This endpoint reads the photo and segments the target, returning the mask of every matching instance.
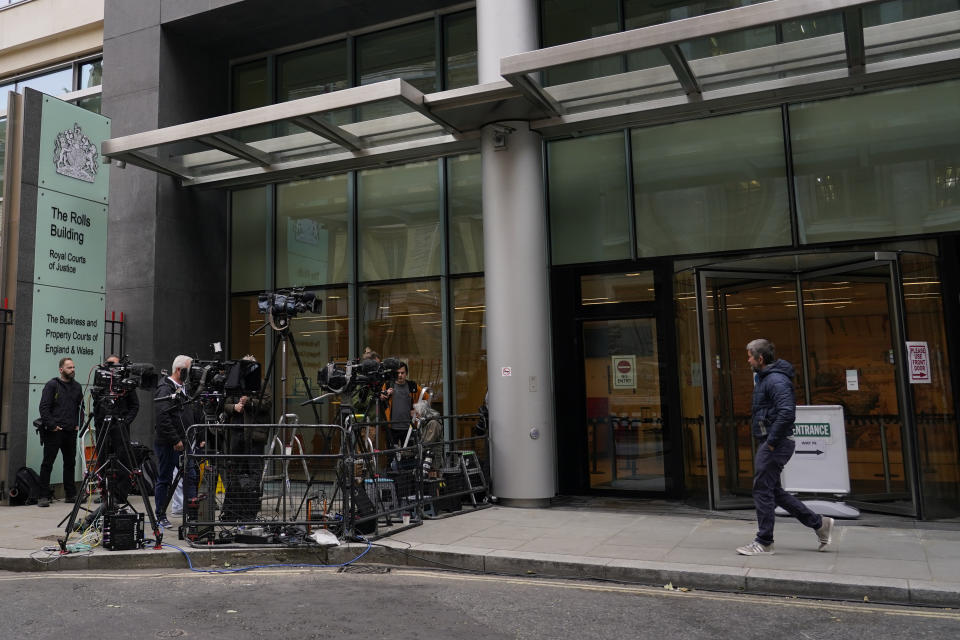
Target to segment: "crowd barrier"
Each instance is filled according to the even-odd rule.
[[[185,454],[182,464],[196,468],[199,485],[196,499],[187,500],[177,521],[180,537],[196,547],[218,544],[281,544],[305,539],[318,530],[328,530],[340,538],[362,536],[368,539],[420,524],[424,521],[486,506],[490,487],[488,438],[485,429],[477,429],[479,414],[434,417],[444,427],[433,431],[417,428],[405,429],[392,448],[377,449],[383,431],[392,427],[384,423],[356,422],[345,426],[328,424],[193,424],[186,437],[197,446]],[[435,435],[423,442],[425,433],[442,434],[439,440]]]

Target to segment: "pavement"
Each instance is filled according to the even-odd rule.
[[[496,505],[408,526],[381,527],[372,546],[358,542],[329,548],[228,545],[192,548],[169,530],[161,550],[110,551],[99,547],[65,555],[58,554],[56,540],[64,534],[58,523],[72,507],[59,501],[47,508],[33,506],[0,506],[0,571],[148,569],[192,567],[199,570],[236,570],[244,566],[300,563],[329,566],[348,562],[420,567],[499,574],[590,579],[659,586],[669,589],[756,593],[815,598],[960,608],[960,520],[925,522],[891,516],[864,514],[859,520],[837,521],[831,545],[819,553],[815,534],[790,518],[778,518],[774,556],[748,557],[737,555],[735,548],[752,540],[756,525],[751,511],[705,511],[677,502],[594,497],[560,498],[548,509],[512,508]],[[80,540],[75,533],[68,542]]]

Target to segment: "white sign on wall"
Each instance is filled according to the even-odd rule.
[[[611,356],[612,362],[612,369],[611,367],[613,381],[612,385],[614,389],[636,389],[636,359],[635,355],[615,355]]]
[[[910,384],[925,383],[931,383],[931,370],[928,346],[927,342],[916,342],[906,341],[906,346]]]
[[[786,491],[815,493],[846,494],[850,493],[850,485],[843,411],[843,407],[838,405],[820,405],[816,406],[797,406],[794,436],[796,445],[794,455],[784,468],[781,477],[782,486]]]

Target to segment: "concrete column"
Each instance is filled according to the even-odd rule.
[[[549,294],[549,270],[542,170],[542,142],[539,135],[530,131],[526,122],[510,121],[484,127],[482,142],[482,175],[488,374],[494,492],[504,503],[517,506],[547,506],[556,492],[556,444],[553,405],[553,383]],[[480,83],[499,80],[499,62],[502,57],[537,48],[537,0],[477,0],[478,43],[478,71]],[[508,131],[505,146],[497,143],[502,131]]]

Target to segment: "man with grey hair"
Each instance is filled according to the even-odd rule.
[[[179,355],[173,361],[170,376],[164,378],[158,385],[155,396],[155,448],[158,464],[155,493],[156,517],[159,525],[165,528],[173,527],[166,516],[165,509],[168,501],[167,496],[179,457],[186,451],[190,451],[190,444],[187,439],[187,430],[194,422],[194,412],[183,404],[186,399],[184,386],[188,380],[192,360],[189,356]],[[183,472],[184,480],[183,484],[184,502],[196,497],[197,488],[198,470],[194,464],[185,464]]]
[[[757,376],[752,398],[752,433],[757,442],[754,464],[753,495],[758,519],[758,531],[754,541],[737,549],[740,555],[773,555],[775,508],[780,506],[806,526],[815,530],[821,550],[832,541],[833,518],[819,516],[782,488],[780,480],[782,470],[794,453],[795,445],[793,434],[795,418],[794,369],[789,362],[776,358],[775,345],[767,339],[755,339],[747,344],[748,363]]]

